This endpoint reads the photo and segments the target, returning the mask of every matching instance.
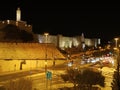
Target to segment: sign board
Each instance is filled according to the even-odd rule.
[[[46,73],[46,78],[50,80],[51,78],[52,80],[52,72],[48,71]]]

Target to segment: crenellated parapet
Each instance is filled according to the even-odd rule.
[[[1,29],[10,24],[12,25],[16,25],[19,29],[20,27],[20,30],[26,30],[32,32],[32,25],[28,25],[26,21],[21,21],[7,20],[3,20],[5,21],[0,21],[0,29]]]

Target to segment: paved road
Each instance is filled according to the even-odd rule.
[[[0,82],[2,82],[8,80],[14,79],[26,76],[35,74],[43,72],[44,71],[36,70],[27,70],[25,71],[20,71],[14,72],[10,72],[3,74],[0,75]]]
[[[48,70],[52,71],[52,80],[46,80],[45,69],[41,69],[29,70],[24,70],[12,72],[5,73],[1,73],[0,76],[0,85],[4,85],[11,80],[15,80],[23,77],[30,77],[33,82],[33,90],[36,88],[38,90],[45,90],[47,88],[53,88],[54,85],[54,88],[62,87],[58,85],[64,83],[60,76],[60,75],[63,71],[64,69],[65,71],[66,66],[62,65],[57,65],[59,66],[49,67],[48,66]],[[58,84],[57,86],[54,84]]]
[[[60,74],[64,73],[63,72],[62,70],[54,70],[52,73],[52,79],[48,80],[47,81],[45,73],[37,74],[34,78],[32,75],[31,79],[33,80],[33,90],[35,89],[40,90],[47,90],[45,89],[52,90],[57,90],[59,89],[57,88],[64,87],[65,84],[63,80],[61,79]]]
[[[43,68],[44,69],[40,68],[36,68],[38,69],[30,70],[23,70],[10,72],[2,73],[0,75],[0,82],[7,80],[18,78],[23,77],[29,75],[31,75],[45,72],[45,69]],[[47,67],[47,70],[65,70],[67,67],[64,62],[63,64],[54,66],[55,67],[51,66],[52,67]]]

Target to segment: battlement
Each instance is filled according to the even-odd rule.
[[[15,25],[22,30],[32,31],[32,25],[28,25],[27,22],[23,21],[19,21],[9,20],[3,20],[5,21],[0,21],[0,29],[1,29],[8,25],[8,24]]]

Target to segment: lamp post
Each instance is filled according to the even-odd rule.
[[[114,38],[115,42],[115,46],[117,49],[117,45],[119,38]]]
[[[117,70],[118,62],[119,50],[117,46],[119,45],[117,45],[118,43],[118,39],[120,38],[114,38],[115,42],[115,46],[114,50],[115,50],[117,57],[117,61],[116,59],[115,63],[116,68]]]
[[[120,84],[119,77],[119,71],[120,61],[119,63],[120,57],[120,51],[118,46],[117,48],[118,44],[117,46],[119,38],[114,38],[115,42],[115,46],[117,54],[117,63],[116,64],[117,68],[116,66],[117,76],[117,86],[119,90],[120,90],[120,87],[119,82]]]
[[[45,37],[46,48],[45,55],[45,72],[47,72],[47,49],[48,37],[49,33],[44,33]]]

